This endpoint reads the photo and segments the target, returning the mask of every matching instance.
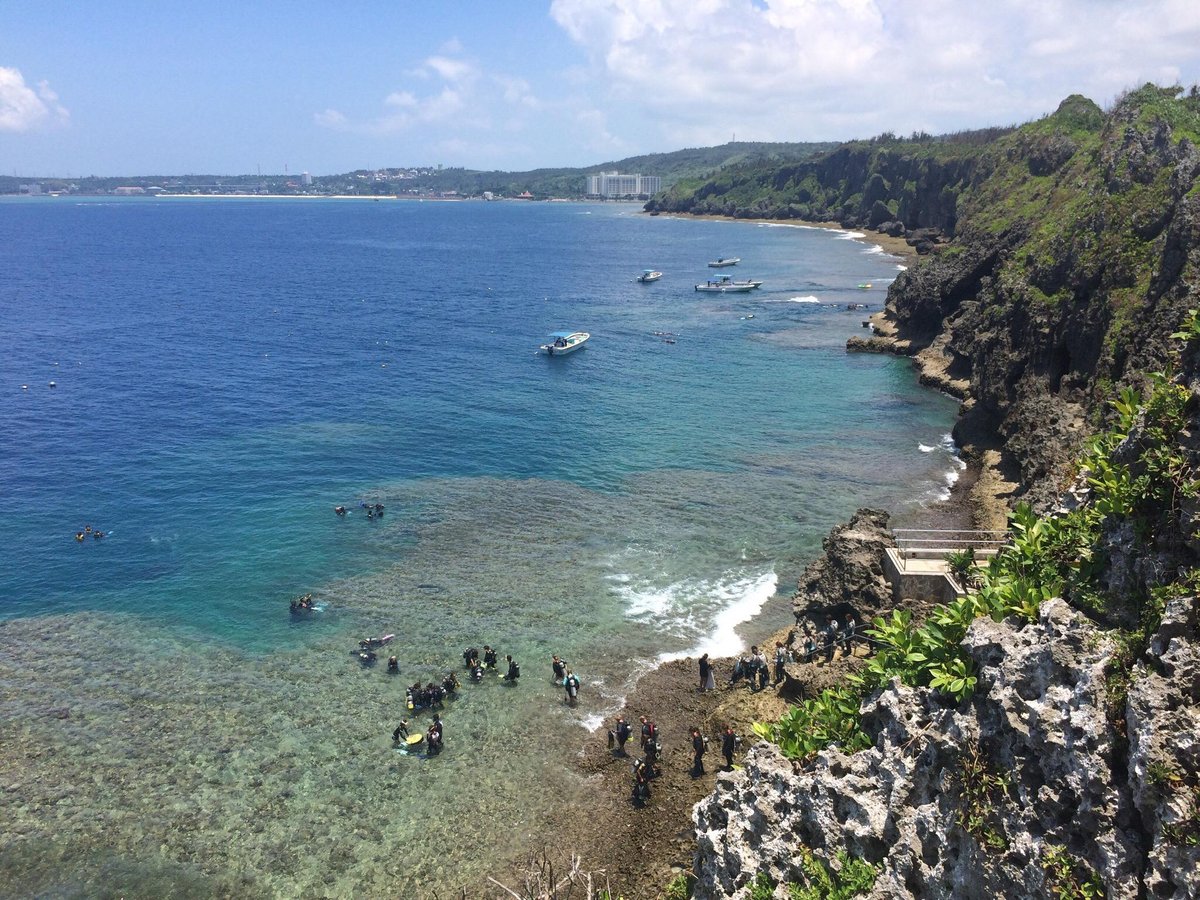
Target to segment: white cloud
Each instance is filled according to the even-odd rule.
[[[39,82],[35,89],[26,84],[20,71],[14,68],[0,67],[0,131],[25,132],[42,127],[65,124],[69,118],[69,112],[59,102],[59,98],[46,81]]]
[[[517,111],[535,109],[540,105],[528,82],[520,78],[504,75],[486,76],[474,62],[461,56],[446,55],[462,51],[456,40],[444,45],[441,53],[427,57],[418,67],[406,73],[413,83],[393,91],[383,99],[383,111],[373,117],[353,120],[338,110],[330,109],[313,117],[317,125],[332,129],[372,135],[398,134],[415,128],[439,125],[481,131],[491,126],[493,111],[508,106]]]
[[[552,0],[551,16],[589,57],[592,102],[605,108],[626,107],[663,123],[664,139],[701,138],[709,128],[709,143],[727,140],[733,130],[746,139],[834,139],[916,129],[943,130],[1022,121],[1051,110],[1068,94],[1081,92],[1103,103],[1125,87],[1182,74],[1200,80],[1200,5],[1191,0],[993,0],[987,4],[945,0],[624,0]]]

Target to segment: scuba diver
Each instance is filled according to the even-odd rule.
[[[394,655],[389,657],[387,667],[387,672],[390,674],[398,674],[399,672],[397,656]]]
[[[384,505],[380,503],[376,503],[373,508],[376,516],[382,517],[384,512]]]
[[[473,647],[470,647],[463,651],[464,666],[468,669],[473,669],[475,664],[479,658],[479,654],[477,649]]]
[[[399,725],[397,727],[393,732],[392,737],[394,743],[399,743],[402,739],[406,739],[408,736],[408,722],[407,718],[402,718]]]
[[[655,742],[657,734],[655,724],[645,716],[640,717],[641,727],[641,748],[645,751],[648,744]]]
[[[334,507],[334,511],[336,515],[340,517],[345,516],[346,510],[344,506],[339,505]]]
[[[567,669],[565,661],[560,659],[558,655],[552,655],[552,666],[554,681],[560,684],[567,674]]]
[[[377,655],[373,650],[365,649],[358,652],[360,660],[364,666],[369,666],[374,664],[377,659]]]
[[[484,644],[483,664],[489,671],[497,669],[497,654],[495,650]]]
[[[609,731],[609,749],[613,749],[615,743],[615,753],[620,756],[626,756],[625,745],[632,732],[632,728],[622,715],[617,717],[616,723],[613,729]]]
[[[445,695],[452,698],[456,694],[460,684],[456,676],[453,672],[449,672],[444,677],[441,684],[442,689]]]
[[[519,665],[513,659],[511,655],[507,655],[506,660],[508,663],[508,670],[503,679],[511,684],[516,684],[520,676]]]
[[[703,757],[706,751],[706,747],[707,741],[702,735],[698,727],[691,728],[692,746],[694,754],[693,765],[691,770],[691,774],[693,778],[699,777],[705,774],[703,762]]]
[[[731,770],[733,765],[732,761],[738,739],[733,730],[732,725],[727,724],[722,734],[722,744],[721,751],[725,758],[726,762],[726,769]]]
[[[567,669],[566,677],[562,680],[566,695],[566,702],[572,707],[577,706],[577,699],[580,683],[578,678],[572,673],[570,669]]]
[[[651,798],[651,792],[649,782],[652,775],[649,764],[642,760],[638,760],[632,767],[633,781],[631,799],[635,805],[642,806]]]
[[[439,717],[435,716],[434,721],[428,730],[426,737],[429,755],[434,755],[440,752],[443,748],[443,738],[442,723]]]

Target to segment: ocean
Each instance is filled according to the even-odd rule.
[[[0,853],[0,879],[22,896],[214,896],[427,896],[418,885],[476,885],[496,863],[543,841],[546,809],[588,801],[569,760],[618,708],[637,676],[664,659],[731,652],[790,621],[787,599],[829,528],[863,505],[885,506],[903,521],[946,493],[960,467],[947,436],[957,403],[919,386],[907,360],[844,352],[903,265],[856,233],[784,225],[649,217],[627,204],[167,198],[115,200],[64,198],[0,199],[0,495],[7,502],[0,556],[0,785],[13,821]],[[392,748],[406,684],[461,669],[462,648],[490,643],[522,664],[521,683],[468,685],[445,708],[446,752],[428,759]],[[727,273],[766,281],[753,294],[697,294],[718,255],[743,259]],[[550,654],[562,654],[584,681],[579,708],[568,709],[550,678]],[[551,331],[588,330],[587,348],[555,359],[535,352]],[[393,633],[376,666],[359,661],[358,639]],[[318,611],[293,616],[288,602],[312,593]],[[658,283],[633,281],[645,267],[664,271]],[[399,677],[383,671],[388,654],[398,656]]]

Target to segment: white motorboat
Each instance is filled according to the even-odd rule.
[[[746,293],[756,288],[761,282],[757,284],[751,281],[741,282],[734,282],[730,276],[720,276],[715,279],[710,279],[705,283],[695,285],[695,290],[702,292],[729,293]]]
[[[661,272],[648,269],[641,274],[635,280],[641,283],[648,283],[659,280],[662,276]]]
[[[719,268],[728,267],[736,265],[740,262],[740,258],[727,258],[719,257],[717,260],[708,262],[708,266],[714,268]]]
[[[540,350],[552,356],[568,354],[582,348],[590,337],[590,333],[584,332],[552,332],[549,342],[540,346]]]

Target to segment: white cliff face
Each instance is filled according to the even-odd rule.
[[[1129,752],[1107,708],[1106,668],[1116,648],[1095,626],[1060,600],[1044,603],[1037,624],[976,620],[964,640],[979,670],[978,693],[960,708],[949,708],[929,691],[893,684],[863,705],[864,725],[877,738],[874,748],[849,756],[830,748],[801,770],[764,742],[747,754],[744,769],[721,777],[716,791],[695,808],[697,898],[745,898],[756,873],[765,872],[786,898],[786,882],[800,880],[801,846],[829,860],[840,848],[881,868],[871,897],[1051,897],[1062,879],[1098,878],[1109,898],[1200,896],[1198,852],[1175,832],[1175,844],[1163,837],[1163,823],[1197,819],[1183,788],[1169,796],[1147,786],[1150,761],[1167,755],[1177,759],[1182,779],[1194,787],[1200,766],[1200,661],[1195,600],[1173,604],[1159,634],[1161,664],[1140,663],[1129,692]],[[1065,864],[1048,865],[1056,854]]]

